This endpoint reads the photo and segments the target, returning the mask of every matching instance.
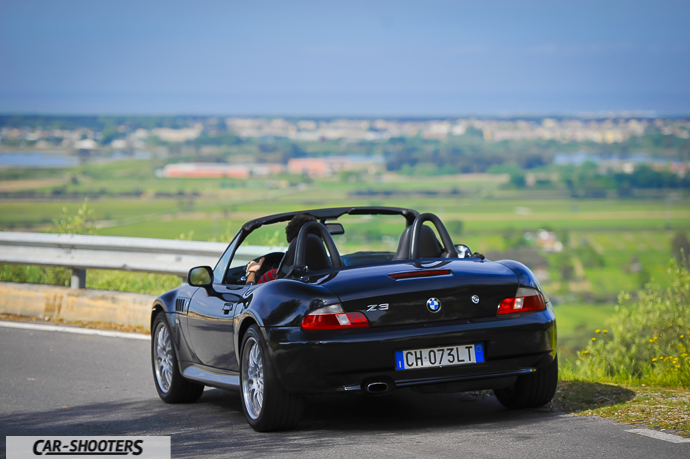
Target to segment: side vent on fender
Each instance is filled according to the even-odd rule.
[[[188,304],[189,300],[190,299],[183,298],[180,298],[176,299],[175,307],[175,311],[178,312],[182,313],[186,312],[186,308]]]

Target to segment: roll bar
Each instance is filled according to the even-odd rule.
[[[445,227],[441,221],[436,215],[429,213],[425,213],[416,217],[412,225],[410,244],[410,259],[419,259],[419,250],[421,229],[425,221],[433,223],[442,241],[446,253],[445,258],[458,258],[458,253]]]
[[[309,268],[305,264],[306,260],[307,238],[307,234],[314,234],[321,237],[325,244],[330,256],[333,268],[338,268],[342,267],[342,261],[336,246],[327,228],[322,223],[316,222],[310,222],[302,226],[297,237],[295,253],[295,257],[294,270],[301,273],[306,272],[305,268]]]

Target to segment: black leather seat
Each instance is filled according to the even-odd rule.
[[[433,230],[429,227],[422,224],[420,237],[419,258],[438,258],[442,257],[444,251],[443,247],[437,238]],[[406,259],[410,259],[410,244],[412,225],[405,228],[400,238],[399,245],[394,260]]]
[[[306,265],[310,271],[315,271],[332,268],[332,263],[330,258],[320,237],[314,234],[307,234],[306,261]],[[287,251],[278,268],[277,277],[280,278],[285,277],[294,266],[296,247],[296,239],[290,243]]]

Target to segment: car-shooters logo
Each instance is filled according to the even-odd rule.
[[[58,456],[62,458],[79,457],[80,459],[105,456],[133,456],[143,459],[171,459],[171,444],[170,437],[156,437],[152,436],[132,437],[74,437],[70,436],[50,437],[14,437],[8,436],[6,449],[7,459],[24,458],[35,456]]]

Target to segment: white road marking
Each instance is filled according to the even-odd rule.
[[[53,325],[42,325],[20,322],[0,321],[0,327],[24,329],[43,331],[49,331],[69,333],[89,335],[95,335],[108,337],[132,339],[143,340],[150,340],[150,336],[136,333],[91,329]]]
[[[625,431],[628,432],[646,436],[657,439],[667,441],[673,443],[685,443],[690,442],[690,438],[684,438],[674,435],[654,430],[646,429],[633,429]]]

